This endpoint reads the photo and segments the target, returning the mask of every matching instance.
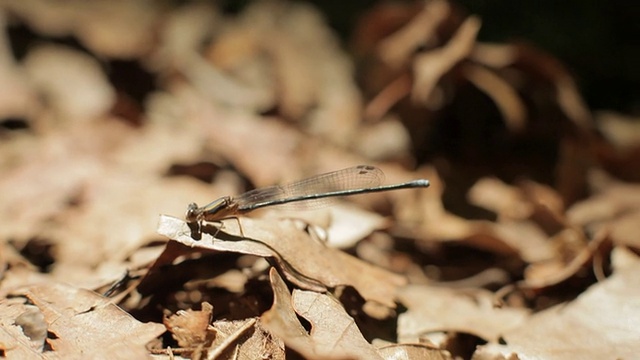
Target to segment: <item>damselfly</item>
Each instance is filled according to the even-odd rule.
[[[380,185],[384,178],[383,171],[373,166],[361,165],[319,175],[287,184],[255,189],[234,197],[228,196],[222,197],[202,207],[198,207],[196,203],[191,203],[188,207],[185,217],[188,223],[200,223],[204,221],[216,221],[235,217],[265,207],[297,202],[304,202],[304,204],[316,204],[323,199],[334,197],[355,195],[359,194],[429,186],[429,180],[420,179],[398,184],[386,185]]]

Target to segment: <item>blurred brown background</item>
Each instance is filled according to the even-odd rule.
[[[545,1],[527,0],[517,1],[462,0],[454,2],[469,13],[479,15],[483,21],[479,36],[479,41],[500,42],[523,39],[557,56],[575,75],[584,96],[592,109],[611,109],[634,114],[640,113],[640,36],[640,7],[636,2],[621,0],[587,0]],[[357,0],[346,2],[336,0],[310,1],[325,13],[328,22],[346,41],[352,31],[359,14],[382,2],[370,0]],[[245,1],[226,1],[229,9],[239,9]]]

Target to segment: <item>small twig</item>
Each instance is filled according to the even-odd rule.
[[[149,351],[153,354],[159,354],[157,355],[166,354],[172,357],[176,354],[180,354],[192,352],[196,350],[197,349],[196,347],[184,348],[173,348],[169,347],[160,349],[152,349]]]
[[[217,348],[212,351],[208,353],[207,360],[212,360],[217,358],[223,354],[232,343],[236,341],[242,334],[252,327],[253,327],[256,322],[256,318],[252,318],[239,328],[233,333],[224,340]]]

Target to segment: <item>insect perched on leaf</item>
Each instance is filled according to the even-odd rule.
[[[366,164],[344,169],[315,176],[287,184],[255,189],[234,197],[224,196],[202,207],[198,207],[197,203],[191,203],[188,207],[185,217],[188,223],[200,223],[204,221],[217,221],[238,216],[260,208],[298,202],[304,202],[305,206],[312,206],[327,198],[411,188],[426,187],[430,184],[428,180],[420,179],[398,184],[386,185],[380,185],[384,178],[383,172],[378,168]]]

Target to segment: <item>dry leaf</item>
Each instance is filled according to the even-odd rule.
[[[50,105],[57,110],[59,118],[69,122],[90,121],[106,114],[115,102],[115,93],[102,70],[98,61],[80,52],[59,46],[46,45],[31,50],[24,62],[24,68],[30,79],[42,92],[47,98]]]
[[[0,20],[0,292],[0,353],[12,358],[141,358],[149,355],[145,343],[157,358],[284,358],[286,349],[308,358],[460,358],[491,359],[633,357],[636,352],[637,228],[640,212],[638,131],[631,118],[599,114],[596,127],[576,85],[585,79],[574,79],[560,60],[532,46],[520,44],[482,44],[475,39],[481,22],[452,1],[379,4],[357,25],[355,62],[340,40],[318,11],[310,4],[270,1],[230,7],[188,2],[81,1],[4,0]],[[289,214],[290,219],[232,219],[190,227],[179,219],[161,217],[160,231],[179,241],[167,241],[153,232],[159,212],[183,216],[186,205],[364,163],[373,162],[386,172],[389,184],[427,177],[432,187],[348,198],[350,205],[327,208],[323,214]],[[491,294],[482,289],[503,286],[509,308],[493,309]],[[162,315],[173,313],[165,322],[181,347],[162,333]],[[364,339],[389,339],[379,351]],[[361,259],[333,248],[338,240]],[[423,343],[393,343],[397,335]],[[110,300],[82,288],[108,292]],[[155,322],[143,325],[126,313]],[[596,279],[607,279],[580,295]],[[264,275],[271,264],[271,288]],[[292,296],[280,276],[296,289]],[[394,309],[399,298],[407,312]],[[564,300],[565,306],[540,311]],[[486,338],[490,345],[475,349]]]
[[[32,305],[28,305],[24,299],[15,298],[13,299],[3,299],[0,303],[0,349],[7,358],[22,358],[27,359],[41,357],[47,335],[47,326],[44,322],[43,316],[37,308]]]
[[[500,249],[501,244],[505,245],[512,251],[516,251],[521,258],[527,262],[532,262],[545,261],[557,255],[555,245],[537,224],[531,221],[512,221],[506,220],[498,223],[486,222],[479,222],[474,225],[472,233],[465,240],[466,243],[487,248]]]
[[[270,278],[274,294],[274,303],[271,309],[263,314],[262,319],[268,329],[282,338],[286,345],[308,358],[339,359],[349,358],[358,359],[382,359],[375,349],[363,338],[354,321],[344,310],[337,300],[326,295],[307,291],[295,290],[292,296],[284,282],[275,270],[271,269]],[[312,327],[309,335],[297,319],[296,313],[310,322]]]
[[[523,323],[529,315],[527,309],[507,308],[495,308],[495,297],[487,291],[475,290],[469,291],[457,290],[427,286],[411,285],[402,289],[398,295],[398,299],[409,310],[399,316],[398,331],[398,337],[401,342],[417,342],[420,337],[429,333],[443,331],[462,332],[474,335],[489,341],[495,341],[505,333]]]
[[[113,173],[108,177],[94,181],[86,187],[84,194],[87,203],[81,208],[70,212],[63,217],[58,225],[49,230],[58,243],[58,255],[62,263],[68,262],[74,265],[91,265],[104,264],[106,258],[116,262],[124,260],[140,247],[157,237],[153,231],[148,231],[157,225],[157,214],[164,211],[182,214],[186,209],[185,205],[195,196],[199,196],[211,190],[203,186],[194,186],[191,180],[178,178],[159,180],[144,176]],[[90,242],[68,242],[64,240],[75,237],[96,239]],[[91,219],[101,219],[100,223],[92,222]]]
[[[507,349],[517,354],[520,359],[534,358],[557,359],[598,359],[609,358],[630,359],[635,357],[640,351],[637,340],[640,333],[636,325],[640,320],[640,292],[640,285],[637,274],[640,269],[640,262],[636,259],[636,264],[622,269],[606,280],[593,286],[573,301],[567,304],[559,305],[531,316],[517,328],[503,334]]]
[[[389,221],[374,213],[362,210],[354,206],[332,206],[330,209],[332,221],[327,230],[327,239],[330,246],[338,248],[345,248],[350,247],[370,234],[374,231],[384,229],[390,225]]]
[[[543,257],[548,254],[548,245],[545,245],[546,236],[533,225],[524,222],[518,223],[511,221],[496,223],[487,221],[467,220],[450,213],[444,209],[440,194],[444,191],[442,183],[435,171],[430,171],[428,177],[432,184],[427,192],[422,192],[423,197],[411,197],[403,199],[403,203],[406,207],[400,208],[402,212],[395,215],[401,220],[406,216],[422,218],[420,220],[414,219],[402,221],[411,224],[415,224],[416,232],[426,240],[444,242],[459,242],[500,254],[511,255],[521,251],[524,256]],[[491,201],[497,197],[490,193],[496,189],[494,185],[490,185],[492,191],[482,190],[483,195],[488,199],[478,201]],[[532,240],[520,235],[519,231],[526,231],[528,235],[533,235]],[[516,200],[501,201],[506,204],[517,203]],[[535,246],[531,246],[528,242],[535,240]],[[475,190],[473,197],[480,198]],[[496,208],[494,203],[491,207]],[[405,210],[408,214],[404,215]]]
[[[275,101],[274,94],[271,90],[269,85],[264,79],[248,84],[243,83],[241,80],[212,66],[203,58],[198,55],[193,55],[183,61],[181,71],[194,88],[196,90],[210,102],[212,101],[225,106],[251,110],[255,112],[264,112],[271,108]]]
[[[567,210],[567,216],[572,223],[580,225],[587,225],[601,223],[607,220],[613,219],[621,214],[631,212],[638,208],[640,203],[640,186],[632,183],[626,183],[609,179],[603,179],[602,172],[592,172],[591,177],[592,187],[596,187],[595,192],[591,197],[575,204]]]
[[[384,359],[403,360],[417,360],[421,359],[426,360],[449,360],[454,359],[448,351],[436,349],[422,344],[395,344],[381,347],[378,350]]]
[[[611,232],[610,237],[613,242],[618,245],[628,246],[636,249],[640,249],[640,240],[638,237],[638,224],[640,224],[640,210],[637,210],[630,213],[622,215],[622,216],[610,222],[607,226]]]
[[[153,28],[158,20],[159,11],[157,7],[149,6],[145,3],[101,0],[89,3],[75,0],[63,3],[52,3],[40,0],[18,1],[10,0],[3,4],[9,11],[15,13],[37,31],[50,36],[75,36],[87,47],[101,54],[118,58],[128,58],[144,54],[153,42]]]
[[[0,230],[4,238],[26,239],[44,232],[47,228],[45,223],[69,205],[69,201],[75,196],[84,183],[103,170],[102,166],[95,162],[93,158],[85,153],[77,151],[78,143],[75,152],[71,150],[71,143],[76,139],[73,135],[67,134],[54,133],[26,148],[27,152],[21,153],[17,163],[13,166],[3,171],[3,175],[0,181],[0,190],[2,197],[0,204],[0,217],[5,225]],[[12,142],[12,145],[22,145],[18,142]]]
[[[339,352],[345,353],[352,357],[356,356],[363,359],[375,359],[379,358],[376,351],[366,341],[360,332],[355,322],[344,310],[339,302],[334,298],[327,295],[308,291],[298,290],[294,290],[292,299],[294,308],[296,312],[310,322],[312,327],[310,335],[317,347],[321,349],[335,349]],[[335,316],[326,316],[330,314]]]
[[[191,236],[191,229],[184,221],[162,215],[158,229],[159,233],[188,246],[220,251],[229,251],[272,258],[276,260],[289,281],[295,282],[298,286],[322,291],[325,287],[332,288],[342,285],[352,285],[368,301],[374,301],[391,308],[395,307],[393,295],[398,287],[403,285],[406,281],[403,277],[363,262],[341,251],[331,248],[313,239],[306,233],[300,230],[290,221],[284,220],[276,222],[243,217],[239,219],[244,235],[240,238],[237,230],[233,230],[234,236],[224,235],[234,227],[235,220],[225,221],[224,230],[205,229],[200,240],[194,240]],[[209,231],[213,233],[218,232],[217,237],[210,236]]]
[[[637,119],[638,118],[616,113],[603,111],[596,114],[597,120],[597,125],[599,129],[606,138],[608,143],[620,151],[627,152],[637,148],[640,144],[640,130]]]
[[[261,319],[267,329],[278,336],[284,341],[286,345],[301,353],[310,356],[314,356],[317,354],[313,350],[313,344],[305,328],[301,325],[293,308],[291,294],[289,290],[275,268],[271,268],[269,274],[274,297],[272,308],[261,315]]]
[[[382,40],[378,46],[378,53],[380,58],[392,67],[397,68],[408,62],[411,55],[415,52],[417,48],[425,44],[431,43],[436,36],[436,28],[448,17],[450,10],[450,3],[438,0],[425,3],[424,8],[408,23],[401,29],[387,38]]]
[[[259,319],[251,318],[248,320],[221,320],[214,322],[213,326],[217,335],[215,341],[211,346],[208,353],[208,358],[226,358],[248,360],[264,358],[279,360],[285,360],[284,345],[281,340],[273,337],[268,331],[264,329]]]
[[[370,163],[366,159],[347,150],[322,142],[316,137],[308,136],[291,126],[272,118],[266,120],[257,116],[250,116],[246,114],[226,112],[214,107],[191,89],[183,88],[180,94],[176,94],[186,113],[199,128],[197,133],[206,135],[207,144],[210,150],[231,161],[238,170],[249,178],[256,187],[270,186],[274,184],[282,183],[363,163]],[[373,163],[385,171],[390,181],[395,181],[396,173],[405,180],[416,178],[407,170],[401,171],[399,166],[388,166]],[[388,171],[389,168],[396,168],[393,172]]]
[[[473,204],[492,210],[498,214],[498,223],[485,223],[483,228],[479,227],[477,235],[471,235],[471,239],[479,237],[497,237],[519,252],[522,259],[528,262],[546,261],[557,256],[556,244],[550,240],[548,234],[557,234],[568,226],[564,217],[564,208],[563,203],[558,194],[549,188],[530,181],[523,181],[519,187],[510,186],[497,179],[484,178],[480,180],[469,190],[468,197]]]
[[[519,283],[522,288],[530,288],[537,289],[558,284],[568,279],[589,263],[594,255],[599,249],[609,238],[607,230],[599,231],[590,242],[586,245],[585,235],[578,231],[567,229],[556,236],[562,244],[577,240],[582,245],[568,254],[560,252],[556,258],[549,261],[543,261],[530,265],[526,270],[525,274],[525,279]]]
[[[503,68],[512,65],[516,60],[516,50],[514,46],[495,43],[477,43],[470,55],[470,59],[493,68]]]
[[[413,70],[415,74],[415,78],[412,93],[412,99],[417,102],[427,104],[439,79],[459,62],[468,56],[475,42],[475,38],[481,26],[481,22],[479,18],[472,16],[466,19],[446,45],[436,50],[418,55],[413,62]]]
[[[276,32],[267,32],[263,41],[268,48],[275,46],[278,51],[274,61],[274,70],[278,75],[279,103],[285,117],[303,120],[302,124],[307,133],[327,139],[330,143],[349,147],[361,121],[362,100],[360,92],[354,80],[354,70],[350,60],[342,50],[339,40],[332,32],[328,31],[324,20],[314,8],[303,3],[293,3],[281,8],[279,13],[271,10],[273,3],[257,2],[255,11],[261,11],[266,14],[276,14],[270,21],[276,25]],[[294,45],[280,50],[280,43]]]
[[[540,77],[549,82],[555,87],[555,100],[566,116],[580,128],[587,130],[593,127],[591,114],[580,94],[577,85],[567,70],[562,63],[551,55],[544,52],[529,45],[520,43],[516,45],[517,62],[523,67],[528,67],[529,72]]]
[[[25,296],[35,305],[44,316],[48,332],[47,343],[51,348],[52,354],[62,358],[74,358],[78,356],[97,358],[116,358],[120,359],[143,358],[148,355],[144,345],[163,333],[166,329],[161,324],[151,323],[142,324],[101,296],[90,291],[59,284],[44,284],[31,287],[18,292],[14,292],[14,296]]]
[[[208,36],[217,32],[221,26],[222,22],[216,9],[212,4],[204,3],[189,3],[171,12],[164,21],[163,27],[159,30],[157,47],[150,57],[150,67],[160,71],[168,69],[181,69],[188,63],[189,59],[197,54],[200,49],[201,44],[206,41]]]
[[[477,65],[467,64],[464,68],[464,73],[467,79],[482,91],[492,98],[499,110],[507,126],[511,131],[518,132],[523,131],[527,117],[525,105],[517,92],[508,82],[493,72],[483,67]]]
[[[527,202],[521,190],[508,185],[496,178],[482,178],[474,184],[467,194],[469,201],[473,204],[495,212],[498,216],[519,219],[527,218],[533,212],[532,205]]]
[[[180,311],[170,316],[163,321],[167,329],[182,348],[195,348],[198,346],[208,346],[212,342],[215,332],[210,331],[209,327],[212,319],[212,312],[213,308],[210,303],[202,303],[202,310],[196,311],[189,309],[185,311]]]
[[[303,211],[285,210],[281,210],[279,206],[275,206],[271,210],[264,213],[263,218],[283,219],[287,218],[301,220],[305,222],[304,226],[316,226],[318,230],[318,237],[332,247],[339,248],[349,248],[375,231],[384,229],[390,226],[389,220],[377,214],[346,203],[336,202],[325,208],[307,210]]]
[[[410,147],[410,135],[405,127],[398,119],[392,118],[388,118],[383,121],[361,128],[356,137],[353,141],[356,151],[369,159],[380,161],[389,161],[406,155]]]

